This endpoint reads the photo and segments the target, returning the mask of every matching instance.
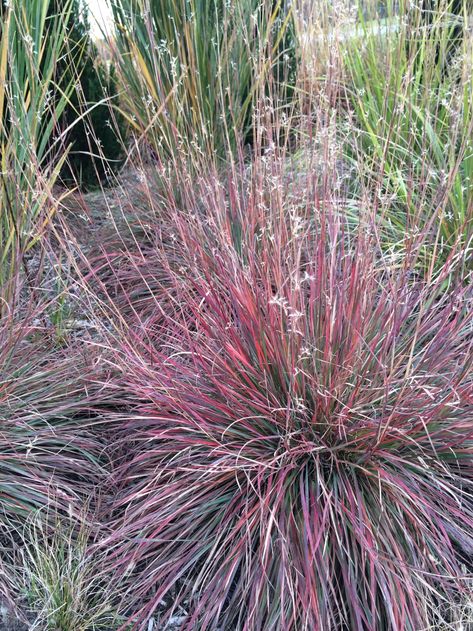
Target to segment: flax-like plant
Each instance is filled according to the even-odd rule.
[[[239,134],[248,132],[251,125],[252,103],[264,90],[269,76],[276,65],[289,65],[295,42],[286,37],[291,27],[291,7],[283,0],[244,0],[235,4],[221,0],[112,0],[112,6],[116,25],[117,67],[123,88],[122,99],[128,120],[140,139],[144,139],[155,152],[172,155],[186,152],[189,158],[199,162],[209,154],[224,157],[228,148],[235,148],[235,141]],[[281,73],[281,96],[286,90],[283,86],[284,69]]]
[[[471,21],[472,1],[440,0],[436,2],[387,2],[387,18],[372,13],[360,14],[358,25],[338,41],[349,101],[354,117],[355,128],[349,154],[365,164],[367,177],[391,244],[401,242],[406,231],[428,228],[430,235],[425,264],[431,264],[431,254],[439,250],[444,254],[436,260],[440,264],[451,252],[468,246],[470,260],[473,229],[473,56]],[[385,197],[396,200],[395,204],[389,202],[386,213],[382,201]]]
[[[275,155],[265,156],[219,183],[215,176],[197,179],[188,194],[190,212],[175,211],[172,222],[179,266],[160,243],[146,258],[157,272],[142,267],[142,291],[155,299],[155,309],[124,334],[120,325],[111,346],[122,375],[119,384],[133,405],[123,420],[117,448],[113,531],[108,541],[111,570],[128,580],[135,627],[146,628],[151,615],[165,624],[178,614],[183,630],[235,629],[243,631],[349,629],[418,630],[428,626],[444,601],[459,599],[469,590],[465,565],[473,551],[472,290],[460,282],[443,291],[448,269],[426,280],[416,276],[409,256],[392,266],[382,257],[374,216],[365,216],[363,227],[353,236],[332,193],[330,177],[320,186],[314,176],[298,182],[300,194],[286,195],[285,169]],[[140,267],[131,263],[132,291],[138,291]]]
[[[0,78],[0,140],[1,162],[0,193],[0,286],[8,288],[8,281],[16,274],[23,255],[37,242],[55,210],[56,204],[52,196],[52,189],[68,152],[54,139],[58,123],[73,86],[65,85],[60,92],[55,82],[56,64],[66,50],[66,25],[71,3],[67,0],[63,4],[61,15],[49,13],[50,0],[12,0],[1,8]]]

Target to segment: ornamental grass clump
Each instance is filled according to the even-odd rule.
[[[1,158],[0,187],[0,282],[2,297],[11,300],[9,285],[24,262],[25,256],[38,244],[57,209],[58,203],[51,193],[69,152],[57,124],[65,109],[74,87],[71,78],[63,83],[61,90],[55,95],[57,62],[66,54],[66,26],[71,10],[71,0],[63,1],[62,14],[53,13],[51,0],[13,0],[0,3],[0,154]],[[0,305],[0,314],[3,314],[3,301]]]
[[[104,553],[97,553],[93,544],[97,538],[97,530],[87,524],[88,518],[86,511],[76,519],[68,519],[53,513],[51,516],[46,509],[34,513],[22,529],[22,546],[18,552],[19,559],[16,566],[17,579],[33,622],[30,628],[48,631],[112,631],[118,628],[120,622],[115,609],[119,586],[104,576],[103,567]],[[49,527],[52,521],[54,528]]]
[[[354,132],[347,146],[347,158],[363,156],[365,180],[373,190],[386,237],[390,245],[398,245],[406,232],[414,228],[427,229],[432,233],[431,242],[436,245],[424,255],[426,268],[432,264],[432,252],[439,250],[443,256],[434,257],[439,268],[451,253],[464,249],[468,251],[467,264],[471,266],[471,249],[473,230],[473,43],[471,17],[473,6],[471,0],[439,0],[435,2],[394,2],[390,0],[384,4],[386,16],[380,16],[378,3],[373,3],[366,16],[359,15],[359,23],[336,41],[349,109],[353,117]],[[391,201],[386,205],[382,202],[386,197]]]
[[[449,269],[427,278],[414,274],[416,249],[394,265],[383,259],[375,224],[368,213],[358,233],[348,230],[339,200],[332,198],[329,177],[326,187],[307,177],[302,197],[287,198],[276,154],[258,157],[243,177],[234,172],[223,184],[212,178],[192,188],[201,212],[175,212],[173,224],[180,265],[169,264],[166,248],[156,248],[155,317],[146,316],[138,327],[116,328],[114,363],[121,369],[120,385],[132,403],[118,435],[112,533],[108,541],[111,569],[128,580],[133,623],[144,629],[153,615],[162,624],[178,616],[183,630],[418,630],[431,624],[442,603],[459,599],[468,591],[468,562],[473,552],[473,382],[471,372],[473,338],[471,288],[451,280],[448,292],[444,288]]]
[[[9,563],[11,548],[8,542],[18,545],[16,534],[31,514],[43,509],[52,516],[62,516],[88,520],[93,524],[94,500],[106,478],[103,433],[97,430],[103,421],[96,409],[109,399],[96,384],[98,354],[76,344],[57,347],[43,324],[46,312],[38,307],[27,312],[14,311],[0,320],[0,360],[2,368],[0,378],[0,534],[2,541],[0,568]],[[0,572],[0,592],[11,599],[18,585],[11,580],[12,573]],[[84,508],[85,503],[89,509],[86,514]]]
[[[295,43],[291,3],[284,0],[246,0],[236,3],[217,0],[113,0],[111,4],[116,30],[115,60],[119,79],[125,88],[121,97],[124,114],[136,136],[137,143],[150,147],[153,153],[170,157],[186,155],[186,159],[199,170],[210,154],[226,160],[228,147],[236,148],[242,133],[251,141],[253,106],[272,79],[277,83],[281,108],[288,107],[294,87],[295,59]]]

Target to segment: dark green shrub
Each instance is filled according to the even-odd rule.
[[[88,14],[83,0],[74,0],[68,26],[68,55],[64,57],[58,65],[57,73],[59,87],[72,76],[76,83],[76,88],[61,120],[61,129],[66,130],[65,143],[72,146],[69,157],[61,172],[62,179],[67,183],[76,181],[84,188],[90,188],[109,181],[111,175],[121,164],[123,123],[119,115],[115,113],[117,89],[113,66],[107,67],[106,63],[101,59],[97,49],[91,38]],[[53,10],[60,11],[64,0],[54,0]]]

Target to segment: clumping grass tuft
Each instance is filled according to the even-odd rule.
[[[281,0],[246,0],[236,3],[212,0],[113,0],[111,4],[116,28],[115,59],[119,77],[126,87],[122,97],[124,113],[140,144],[146,143],[157,154],[179,159],[183,154],[199,168],[215,155],[226,159],[228,148],[237,146],[241,134],[250,136],[254,103],[266,89],[266,84],[272,76],[277,77],[281,101],[286,101],[287,84],[294,80],[295,43],[293,32],[291,3]]]
[[[426,279],[414,273],[415,252],[391,265],[383,256],[375,224],[368,216],[357,233],[350,232],[338,200],[331,197],[331,179],[324,185],[309,177],[298,183],[304,194],[287,196],[283,171],[274,156],[259,156],[244,174],[232,173],[224,182],[203,176],[188,194],[189,212],[174,212],[174,246],[180,257],[179,265],[170,264],[169,244],[155,245],[155,279],[148,268],[142,278],[142,293],[155,296],[155,310],[113,339],[117,367],[122,369],[119,385],[134,404],[122,423],[114,473],[117,492],[109,546],[111,570],[128,580],[136,627],[143,628],[151,615],[164,623],[183,610],[182,629],[294,629],[422,629],[442,603],[469,594],[467,562],[473,552],[472,288],[452,281],[445,292],[447,269]],[[133,292],[139,292],[139,266],[132,266]]]
[[[110,631],[118,627],[120,622],[115,609],[118,587],[110,585],[103,573],[103,565],[104,555],[97,552],[93,544],[95,534],[90,526],[86,526],[87,515],[80,521],[61,518],[56,514],[54,521],[55,526],[52,534],[50,527],[52,516],[47,514],[47,510],[35,513],[28,521],[22,532],[23,544],[21,549],[20,580],[23,596],[35,619],[29,628],[56,631]]]
[[[55,72],[59,58],[65,59],[67,24],[73,0],[64,0],[61,15],[53,13],[51,0],[12,0],[0,3],[0,140],[1,162],[0,195],[0,285],[2,297],[10,300],[9,281],[14,278],[24,261],[26,253],[39,243],[59,203],[51,194],[69,150],[57,125],[74,89],[72,77],[64,82],[61,91],[57,93]],[[5,305],[2,300],[0,307],[1,314]]]
[[[34,510],[47,508],[59,514],[80,517],[85,500],[90,502],[106,478],[104,450],[104,435],[97,430],[103,420],[96,411],[99,404],[103,405],[107,399],[95,384],[98,354],[75,344],[59,347],[49,340],[43,324],[44,310],[38,308],[19,313],[15,310],[0,320],[0,359],[2,367],[0,388],[0,531],[8,536],[15,532]],[[0,590],[11,592],[11,580],[0,577]]]
[[[466,265],[470,267],[473,220],[473,58],[471,12],[473,8],[471,1],[441,0],[425,3],[394,2],[390,0],[382,4],[388,14],[382,18],[372,11],[355,25],[337,43],[340,65],[354,127],[347,153],[362,164],[390,245],[401,241],[407,231],[427,230],[431,235],[425,257],[428,268],[432,263],[432,254],[439,250],[443,256],[433,256],[439,268],[452,252],[466,253]]]

